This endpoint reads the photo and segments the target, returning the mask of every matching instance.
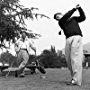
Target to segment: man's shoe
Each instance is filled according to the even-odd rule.
[[[16,69],[15,73],[15,77],[18,77],[18,71]]]
[[[81,86],[81,84],[78,84],[77,81],[73,80],[72,81],[67,83],[67,85],[74,86]]]
[[[20,77],[25,77],[25,74],[23,73],[18,76]]]
[[[70,82],[66,84],[72,86],[77,85],[77,83],[76,83],[75,83]]]

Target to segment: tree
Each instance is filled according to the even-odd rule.
[[[65,60],[65,55],[61,53],[63,52],[61,51],[60,49],[57,53],[56,50],[54,46],[51,46],[51,49],[49,50],[46,49],[44,50],[43,51],[38,57],[39,58],[41,63],[42,63],[45,68],[56,68],[67,67],[66,58]]]
[[[25,19],[28,19],[33,20],[36,16],[36,20],[37,19],[39,15],[42,19],[42,17],[50,18],[48,17],[43,14],[33,13],[34,8],[36,10],[38,10],[38,8],[30,7],[32,8],[26,8],[23,6],[19,4],[19,0],[0,0],[0,38],[1,44],[4,40],[5,39],[8,41],[13,40],[14,43],[15,37],[17,37],[17,39],[23,30],[28,31],[27,34],[28,37],[29,35],[29,38],[37,38],[39,36],[40,38],[40,35],[35,33],[32,33],[31,30],[28,30],[25,23]]]
[[[54,68],[58,66],[57,63],[58,65],[58,59],[56,51],[54,45],[53,47],[52,45],[50,50],[44,49],[46,50],[42,50],[44,51],[40,54],[42,55],[39,55],[40,62],[42,63],[45,68]]]
[[[0,56],[0,62],[4,63],[3,64],[7,63],[11,66],[16,67],[18,67],[18,64],[17,57],[14,56],[7,51],[7,52],[2,53]]]

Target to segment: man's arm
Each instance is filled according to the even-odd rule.
[[[76,10],[76,8],[73,8],[73,9],[67,12],[60,20],[60,22],[65,23],[71,16]]]
[[[31,44],[30,43],[30,47],[35,53],[36,55],[36,48]]]
[[[36,55],[36,49],[34,45],[34,42],[29,39],[29,46],[35,53]]]
[[[76,17],[74,17],[77,22],[81,22],[85,20],[86,18],[85,14],[82,8],[80,6],[76,9],[79,11],[80,16]]]
[[[19,44],[20,39],[19,39],[15,42],[14,49],[15,47],[15,52],[18,53],[20,49]]]

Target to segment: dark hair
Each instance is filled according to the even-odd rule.
[[[61,14],[62,16],[62,13],[57,13],[55,14],[54,15],[54,19],[58,20],[56,19],[58,18],[56,18],[58,14]]]

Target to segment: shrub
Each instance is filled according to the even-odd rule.
[[[0,58],[0,62],[4,63],[8,63],[11,67],[12,64],[12,67],[17,67],[18,66],[17,59],[17,58],[8,52],[4,52],[6,53],[2,53]]]

